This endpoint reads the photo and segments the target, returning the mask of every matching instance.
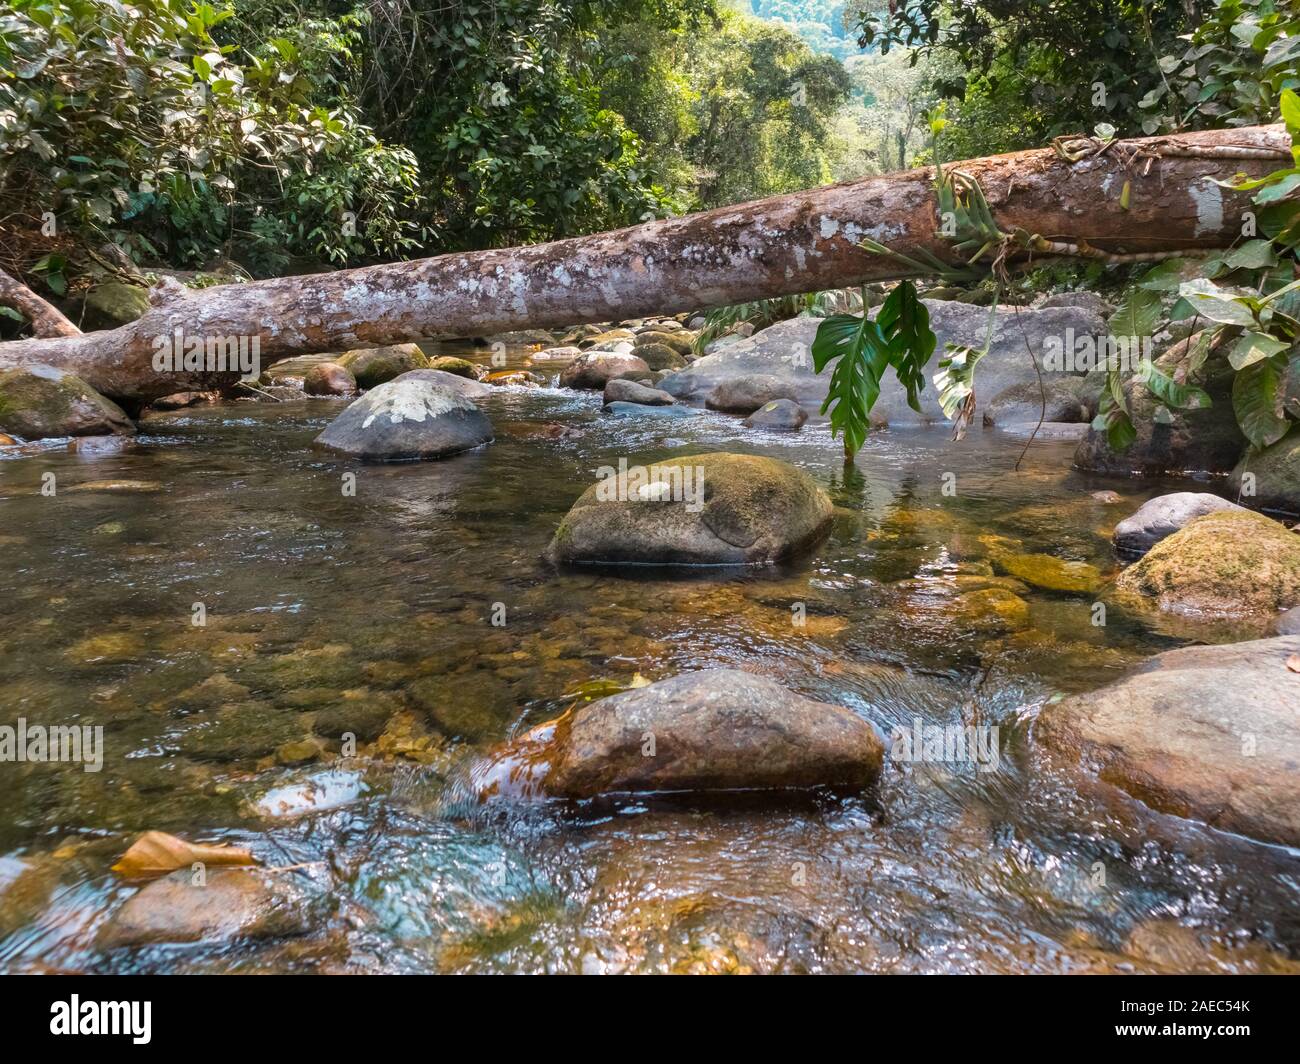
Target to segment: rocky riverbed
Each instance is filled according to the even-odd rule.
[[[246,402],[184,399],[141,417],[136,434],[0,445],[4,724],[103,726],[102,765],[6,763],[0,779],[0,963],[9,971],[1300,971],[1296,865],[1298,651],[1283,611],[1300,592],[1292,535],[1278,520],[1204,501],[1230,494],[1227,480],[1118,479],[1072,468],[1092,399],[1084,376],[1054,391],[1061,429],[1025,447],[1020,327],[1010,317],[990,368],[987,415],[960,445],[884,396],[879,431],[847,471],[818,411],[820,381],[800,359],[809,319],[725,339],[701,359],[676,319],[506,339],[496,348],[456,345],[351,353],[279,366]],[[248,850],[251,866],[209,869],[204,895],[181,872],[145,880],[112,868],[145,831]],[[1097,309],[1062,306],[1020,316],[1028,329],[1085,328]],[[597,486],[628,467],[659,471],[623,480],[624,496],[596,502]],[[956,305],[935,316],[952,331],[988,311]]]

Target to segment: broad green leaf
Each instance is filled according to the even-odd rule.
[[[1277,355],[1256,362],[1239,371],[1234,378],[1232,393],[1234,411],[1242,432],[1255,447],[1263,448],[1283,437],[1292,425],[1283,412],[1285,363]]]
[[[1236,294],[1205,279],[1195,279],[1181,284],[1179,291],[1180,297],[1188,302],[1198,314],[1212,321],[1248,327],[1256,325],[1255,317],[1249,306],[1242,302]]]
[[[1129,288],[1116,312],[1109,319],[1108,328],[1112,336],[1123,336],[1144,337],[1152,335],[1160,316],[1160,298],[1155,292],[1138,288]]]
[[[1195,409],[1206,408],[1212,405],[1211,397],[1199,387],[1179,383],[1164,373],[1151,361],[1145,360],[1139,364],[1136,376],[1147,388],[1156,399],[1165,406],[1178,409]]]
[[[1259,269],[1272,267],[1277,261],[1271,242],[1262,238],[1249,241],[1231,253],[1225,260],[1226,265],[1235,269]]]
[[[1229,354],[1229,361],[1234,369],[1240,370],[1254,363],[1277,354],[1289,347],[1287,343],[1265,333],[1251,331],[1243,334],[1236,342]]]

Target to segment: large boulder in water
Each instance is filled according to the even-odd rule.
[[[336,358],[335,362],[350,371],[361,388],[370,389],[390,381],[407,372],[428,367],[428,359],[417,345],[408,343],[369,349],[358,349],[346,352]]]
[[[493,440],[492,424],[473,403],[456,392],[425,380],[413,379],[407,375],[371,390],[347,407],[315,441],[319,446],[351,456],[374,461],[395,461],[438,458],[482,445]]]
[[[705,405],[710,409],[737,414],[749,415],[769,403],[778,400],[797,401],[797,390],[791,381],[766,373],[725,380],[719,383],[707,397]]]
[[[1095,766],[1103,781],[1116,785],[1160,811],[1201,820],[1215,827],[1266,841],[1300,847],[1300,678],[1287,664],[1300,649],[1300,636],[1286,636],[1225,645],[1185,648],[1157,655],[1118,681],[1089,694],[1077,695],[1042,707],[1035,734],[1053,754],[1072,764]]]
[[[829,498],[806,473],[786,463],[766,457],[726,453],[711,453],[663,460],[647,467],[633,465],[619,472],[608,466],[601,480],[587,489],[560,523],[546,554],[555,563],[744,564],[767,563],[814,544],[830,527],[832,508]]]
[[[818,410],[826,397],[830,373],[816,374],[811,357],[811,346],[822,318],[798,317],[773,325],[698,360],[660,382],[660,387],[683,401],[702,402],[724,381],[766,374],[784,380],[791,388],[788,396],[810,410]],[[1046,355],[1071,337],[1106,336],[1106,325],[1097,315],[1076,307],[1018,310],[1007,307],[993,312],[994,332],[989,354],[980,362],[976,377],[976,407],[981,414],[988,400],[1014,385],[1039,380],[1026,348],[1027,342],[1042,366]],[[921,395],[922,413],[918,414],[909,407],[905,392],[892,371],[886,373],[872,417],[896,426],[947,423],[931,382],[946,342],[981,348],[988,333],[990,310],[949,301],[925,300],[937,341],[935,353],[925,371],[926,386]]]
[[[1193,518],[1180,529],[1157,543],[1146,555],[1122,572],[1115,583],[1119,592],[1168,612],[1199,616],[1271,621],[1277,612],[1300,604],[1300,538],[1282,525],[1262,515],[1238,507]]]
[[[479,399],[493,395],[495,390],[492,384],[440,370],[430,368],[410,371],[399,376],[395,381],[423,381],[431,383],[445,390],[451,391],[467,399]]]
[[[135,426],[123,410],[79,378],[61,369],[40,364],[0,371],[0,430],[28,439],[74,436],[128,435],[135,433]]]
[[[1182,528],[1192,519],[1209,513],[1230,510],[1245,509],[1218,496],[1206,493],[1178,492],[1159,496],[1147,501],[1133,514],[1116,525],[1112,538],[1115,547],[1121,554],[1132,556],[1144,554],[1159,542]]]
[[[539,794],[574,799],[626,793],[799,789],[819,787],[862,789],[878,778],[884,749],[872,726],[845,707],[812,701],[790,692],[770,679],[735,670],[718,669],[684,674],[594,702],[526,734],[474,773],[476,786],[482,796]]]

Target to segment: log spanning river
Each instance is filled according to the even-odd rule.
[[[1011,471],[1024,441],[977,428],[959,445],[942,430],[875,433],[848,475],[823,423],[789,436],[757,434],[727,415],[606,417],[596,393],[505,387],[480,404],[497,429],[493,445],[443,461],[366,467],[313,450],[311,442],[341,407],[330,400],[194,408],[146,419],[144,433],[122,447],[53,448],[0,460],[0,725],[73,728],[102,737],[101,763],[8,761],[0,766],[0,966],[10,972],[1007,972],[1288,971],[1300,946],[1300,880],[1295,854],[1164,815],[1038,756],[1033,717],[1047,699],[1100,687],[1140,660],[1187,642],[1186,632],[1123,621],[1095,625],[1091,598],[1016,586],[1029,607],[1029,624],[985,630],[953,609],[956,592],[1000,580],[986,563],[993,546],[1085,562],[1112,574],[1111,526],[1170,484],[1091,480],[1068,469],[1072,443],[1035,442],[1018,473]],[[806,697],[846,706],[876,727],[888,751],[881,782],[867,794],[640,800],[618,804],[478,803],[466,782],[483,753],[586,698],[709,666],[760,672]],[[836,506],[831,534],[815,551],[777,568],[686,571],[555,569],[541,558],[558,522],[601,467],[727,449],[781,458],[810,473]],[[295,912],[257,935],[209,934],[187,943],[121,945],[111,934],[117,912],[139,887],[111,870],[131,842],[144,830],[246,848],[294,887]]]

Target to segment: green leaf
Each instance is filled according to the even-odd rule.
[[[1224,289],[1205,279],[1196,279],[1182,284],[1179,289],[1180,297],[1188,301],[1198,314],[1215,322],[1251,327],[1256,324],[1255,316],[1248,305],[1241,301],[1239,297],[1228,289]]]
[[[1159,369],[1152,361],[1144,360],[1139,365],[1135,375],[1164,406],[1179,409],[1197,409],[1210,407],[1212,403],[1210,396],[1199,387],[1179,383]]]
[[[1288,349],[1289,344],[1265,333],[1250,331],[1242,335],[1229,353],[1229,361],[1234,369],[1241,370],[1250,365]]]
[[[908,281],[903,281],[894,288],[877,314],[876,321],[889,346],[890,361],[900,382],[905,388],[909,405],[918,413],[922,412],[919,397],[925,386],[925,369],[936,347],[937,339],[930,327],[928,310],[918,297],[915,287]]]
[[[827,397],[820,410],[824,415],[829,409],[832,434],[843,436],[846,455],[856,454],[864,442],[870,427],[869,413],[879,395],[881,379],[890,362],[889,346],[877,323],[864,316],[835,315],[823,320],[819,326],[811,348],[815,368],[820,374],[831,361],[838,360],[829,383]]]
[[[1255,362],[1238,372],[1234,379],[1232,393],[1234,411],[1243,433],[1254,446],[1261,449],[1282,438],[1292,425],[1283,412],[1285,364],[1279,357],[1275,356]]]
[[[1123,300],[1116,311],[1109,320],[1108,327],[1112,336],[1146,337],[1152,335],[1160,316],[1160,298],[1154,292],[1140,288],[1128,288]]]
[[[1226,266],[1236,269],[1254,269],[1269,268],[1276,265],[1277,260],[1270,241],[1263,239],[1250,240],[1231,253],[1225,260]]]

